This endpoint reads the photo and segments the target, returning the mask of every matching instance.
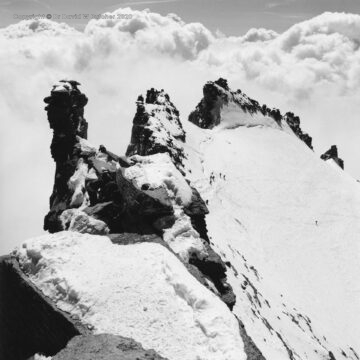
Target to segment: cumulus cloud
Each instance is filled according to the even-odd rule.
[[[78,32],[71,27],[64,23],[57,23],[49,20],[43,19],[41,20],[37,19],[28,20],[22,21],[16,24],[11,25],[4,29],[0,29],[0,36],[11,39],[37,35],[40,33],[44,35],[53,36],[58,36],[66,34],[74,34]]]
[[[7,241],[0,243],[0,254],[7,251],[26,237],[39,234],[52,186],[54,170],[49,151],[51,137],[42,100],[48,94],[52,84],[62,78],[74,78],[83,84],[82,89],[90,99],[84,113],[90,124],[89,135],[95,146],[104,143],[115,152],[124,153],[129,140],[137,96],[151,87],[164,88],[179,109],[184,122],[202,96],[202,86],[207,81],[222,76],[228,78],[232,87],[241,89],[261,102],[278,107],[284,112],[289,110],[300,114],[305,130],[313,134],[316,150],[324,152],[333,142],[339,145],[340,156],[345,159],[346,168],[354,175],[360,178],[357,155],[360,151],[356,133],[359,129],[357,112],[353,110],[359,102],[360,88],[360,15],[327,13],[294,26],[281,34],[265,29],[251,29],[245,36],[231,37],[213,34],[200,23],[186,23],[174,14],[164,16],[148,11],[137,11],[127,8],[114,11],[113,15],[132,14],[131,18],[91,20],[83,32],[76,31],[67,25],[45,20],[27,20],[0,30],[0,74],[1,142],[0,161],[4,174],[1,180],[0,224],[1,238]]]
[[[333,13],[325,13],[310,20],[295,25],[280,35],[265,29],[252,29],[244,37],[216,39],[200,56],[201,61],[229,67],[243,74],[245,78],[253,80],[266,87],[292,95],[297,98],[308,97],[321,86],[329,86],[340,95],[359,90],[359,79],[356,75],[359,71],[360,15]]]
[[[199,23],[193,23],[185,24],[176,14],[170,14],[166,16],[150,12],[149,10],[141,11],[133,11],[129,8],[125,9],[120,9],[112,13],[107,13],[103,15],[113,15],[116,19],[107,19],[91,20],[85,30],[85,35],[106,36],[116,36],[118,41],[128,44],[136,44],[136,46],[148,51],[156,50],[160,52],[172,55],[178,55],[186,59],[194,59],[203,50],[207,48],[214,38],[209,30]],[[131,15],[129,19],[123,15]]]
[[[242,39],[245,42],[250,42],[267,41],[275,39],[278,35],[275,31],[262,28],[258,29],[254,28],[248,31]]]

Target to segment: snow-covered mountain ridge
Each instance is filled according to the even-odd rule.
[[[203,98],[189,117],[189,121],[202,128],[210,129],[216,126],[226,127],[247,126],[266,126],[285,129],[284,130],[289,132],[289,128],[303,141],[312,149],[312,138],[301,130],[300,125],[300,119],[291,112],[282,115],[279,109],[271,109],[265,104],[261,106],[258,101],[250,98],[240,90],[235,91],[231,91],[226,80],[221,78],[216,81],[205,84],[203,91]]]
[[[208,204],[209,212],[207,219],[209,237],[214,248],[233,267],[228,272],[228,278],[238,299],[233,311],[241,317],[250,334],[266,358],[277,359],[290,357],[295,359],[340,358],[359,358],[353,347],[358,344],[360,330],[353,320],[360,312],[359,304],[360,290],[358,282],[359,266],[359,242],[360,194],[357,182],[340,169],[321,162],[312,151],[295,138],[294,134],[309,145],[303,138],[301,129],[290,132],[286,128],[289,118],[288,114],[278,122],[265,115],[253,114],[233,106],[234,111],[228,111],[227,106],[220,106],[219,111],[216,104],[209,106],[202,114],[214,114],[213,107],[219,116],[209,116],[210,120],[219,119],[219,125],[213,127],[207,119],[208,129],[200,130],[187,124],[188,169],[200,169],[187,175]],[[204,87],[204,97],[195,112],[201,127],[206,123],[201,116],[201,107],[206,101],[207,95]],[[267,328],[269,337],[259,330],[262,326]],[[324,161],[338,155],[334,154],[323,157]]]
[[[78,319],[95,334],[113,334],[131,338],[168,359],[358,359],[356,333],[359,328],[353,317],[359,313],[359,269],[357,240],[359,233],[360,197],[358,184],[339,168],[322,161],[311,151],[311,138],[300,129],[300,119],[290,112],[283,116],[280,111],[261,106],[240,91],[232,92],[224,79],[205,84],[204,97],[187,121],[180,121],[180,114],[165,92],[152,89],[138,98],[131,139],[126,156],[116,156],[102,145],[97,149],[87,141],[87,123],[83,115],[87,100],[75,81],[63,81],[56,85],[46,100],[49,124],[54,131],[51,153],[56,163],[55,183],[44,225],[53,234],[28,240],[14,254],[25,274],[59,309]]]

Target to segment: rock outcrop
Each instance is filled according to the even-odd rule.
[[[312,144],[312,139],[308,134],[303,132],[300,126],[300,118],[292,113],[290,112],[289,112],[285,114],[284,119],[286,122],[297,136],[311,149],[313,149]]]
[[[342,169],[344,169],[344,162],[338,155],[338,150],[336,145],[332,145],[330,149],[323,154],[321,155],[321,159],[325,161],[332,160]]]
[[[86,140],[88,127],[84,117],[84,108],[88,98],[80,92],[78,81],[64,81],[53,87],[50,97],[45,99],[50,126],[54,131],[51,153],[56,163],[56,169],[54,189],[50,199],[50,212],[45,218],[45,230],[56,232],[64,230],[101,235],[128,233],[144,235],[156,234],[162,238],[187,266],[196,268],[202,276],[202,283],[209,281],[213,284],[212,288],[231,309],[235,303],[235,296],[230,285],[226,282],[226,266],[209,245],[205,218],[208,213],[207,206],[198,192],[185,177],[183,161],[185,157],[184,144],[186,136],[179,117],[179,112],[165,92],[152,89],[148,91],[145,97],[139,96],[137,102],[137,110],[134,118],[130,144],[125,157],[109,152],[103,144],[97,149]]]
[[[40,353],[50,356],[54,355],[66,346],[67,342],[73,337],[77,335],[90,333],[87,328],[58,309],[52,301],[46,297],[32,284],[19,267],[17,260],[11,256],[0,257],[0,359],[13,360],[25,360],[36,353]]]
[[[50,199],[50,211],[44,220],[44,229],[53,232],[68,230],[98,234],[105,234],[109,232],[126,232],[153,233],[157,230],[152,223],[164,216],[171,216],[173,212],[172,208],[163,204],[138,190],[121,175],[121,169],[130,166],[125,157],[120,157],[110,152],[103,145],[97,150],[86,141],[88,125],[84,118],[84,107],[87,102],[87,97],[78,90],[79,83],[75,81],[64,81],[53,87],[50,97],[45,98],[49,123],[54,132],[51,148],[51,152],[56,164],[56,171],[53,192]]]
[[[312,149],[312,138],[301,130],[299,117],[289,112],[283,116],[279,109],[270,109],[265,104],[261,106],[257,101],[249,97],[240,90],[232,91],[228,85],[227,80],[220,78],[216,81],[211,81],[206,83],[203,88],[203,97],[195,109],[189,116],[189,121],[202,128],[207,129],[211,129],[221,123],[221,114],[223,107],[230,106],[237,108],[243,112],[252,115],[258,114],[267,117],[271,118],[281,127],[285,123],[289,126],[297,137],[305,143],[308,147]]]
[[[79,136],[86,139],[87,135],[88,124],[84,118],[84,108],[88,101],[87,97],[78,89],[79,83],[75,81],[68,81],[62,80],[56,85],[54,85],[50,96],[43,99],[47,105],[44,109],[47,111],[50,128],[53,129],[53,137],[51,145],[51,153],[56,165],[56,169],[53,192],[50,198],[50,211],[45,218],[44,225],[44,229],[53,232],[63,229],[59,220],[59,214],[70,206],[69,190],[68,183],[76,168],[79,157]]]
[[[178,169],[182,169],[183,165],[184,152],[182,146],[185,139],[185,134],[179,116],[179,112],[175,106],[170,100],[169,96],[162,90],[160,91],[153,89],[148,90],[145,99],[141,94],[137,100],[137,110],[133,122],[133,126],[130,144],[126,153],[127,156],[138,155],[145,156],[160,153],[168,153],[173,162]]]
[[[77,336],[72,339],[62,351],[52,358],[52,360],[103,360],[166,360],[165,358],[159,355],[153,350],[146,350],[137,342],[132,339],[127,338],[110,334],[102,334],[98,335]]]

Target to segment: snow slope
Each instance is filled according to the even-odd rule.
[[[216,296],[200,284],[174,255],[161,245],[153,243],[147,243],[131,245],[113,245],[108,237],[68,232],[61,232],[54,235],[47,235],[26,241],[17,252],[20,264],[29,277],[44,294],[54,300],[59,308],[79,318],[94,329],[95,333],[110,333],[132,338],[140,342],[146,348],[152,348],[170,360],[241,360],[246,358],[237,320],[224,303]]]
[[[207,217],[209,235],[215,250],[222,255],[222,259],[231,263],[228,273],[228,279],[238,297],[234,311],[243,321],[248,332],[267,359],[331,359],[332,355],[339,359],[348,358],[357,359],[360,349],[360,191],[359,184],[345,172],[322,161],[288,129],[284,131],[266,118],[258,114],[254,117],[233,106],[222,109],[220,125],[211,130],[201,129],[190,123],[185,123],[187,132],[187,175],[204,199],[208,200],[210,213]],[[210,186],[210,175],[216,176]]]

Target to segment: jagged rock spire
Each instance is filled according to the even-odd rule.
[[[127,156],[138,155],[145,156],[160,153],[168,153],[177,168],[181,169],[183,165],[184,152],[182,144],[185,140],[185,134],[179,116],[179,112],[175,106],[170,100],[170,97],[162,90],[157,90],[153,88],[147,91],[145,99],[141,94],[137,100],[137,110],[133,122],[133,126],[130,144],[126,153]]]
[[[330,149],[323,154],[321,155],[321,159],[325,161],[333,159],[337,165],[342,169],[344,169],[344,161],[340,158],[338,156],[338,150],[336,145],[332,145]]]
[[[51,152],[55,161],[59,162],[67,160],[72,151],[76,141],[76,135],[86,139],[87,135],[88,124],[84,118],[84,108],[88,101],[87,97],[78,88],[79,82],[72,80],[61,80],[58,84],[54,85],[50,96],[45,98],[44,102],[48,104],[44,109],[47,111],[49,123],[54,132],[51,147]]]
[[[56,171],[53,192],[50,198],[50,211],[44,221],[44,229],[53,232],[62,230],[59,220],[58,215],[69,206],[69,188],[68,184],[70,177],[74,174],[77,164],[79,150],[77,145],[79,144],[79,138],[87,139],[87,133],[88,125],[84,117],[84,108],[88,101],[87,97],[78,89],[79,83],[73,80],[62,80],[53,86],[50,96],[46,97],[44,101],[47,105],[45,108],[50,127],[53,131],[53,137],[51,145],[51,154],[56,164]]]

